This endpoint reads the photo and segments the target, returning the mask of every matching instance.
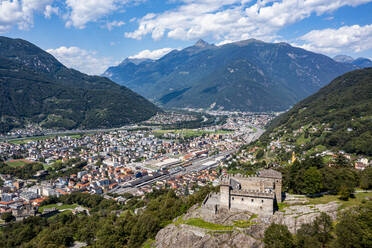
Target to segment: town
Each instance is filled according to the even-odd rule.
[[[50,135],[37,137],[27,137],[3,141],[0,145],[0,159],[5,162],[0,169],[1,193],[0,212],[10,212],[19,220],[38,214],[48,214],[50,209],[39,210],[40,203],[49,197],[81,192],[101,195],[125,204],[127,193],[136,196],[141,196],[155,189],[172,188],[179,195],[191,194],[207,184],[218,185],[219,181],[219,175],[226,169],[221,169],[226,161],[245,143],[255,140],[263,133],[263,128],[276,114],[264,114],[230,113],[224,123],[196,129],[162,129],[160,125],[167,125],[181,122],[196,121],[195,117],[189,114],[176,114],[172,112],[168,114],[159,114],[147,122],[115,130],[102,130],[83,133]]]

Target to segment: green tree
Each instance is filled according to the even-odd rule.
[[[307,248],[319,248],[321,247],[321,243],[320,243],[315,235],[316,233],[316,231],[313,224],[303,224],[299,230],[297,231],[296,238],[296,247]]]
[[[360,181],[360,187],[363,189],[371,189],[372,187],[372,167],[368,167],[370,168],[366,168],[361,174]]]
[[[12,214],[11,212],[6,212],[1,215],[1,219],[8,223],[14,220],[15,220],[15,218]]]
[[[294,242],[292,234],[289,231],[287,226],[273,223],[266,230],[264,234],[264,241],[265,247],[272,248],[289,248],[294,247]]]
[[[306,170],[303,176],[303,187],[302,192],[305,194],[311,194],[320,193],[322,189],[322,175],[319,170],[315,167],[310,167],[310,168]]]
[[[325,247],[326,244],[330,242],[333,238],[332,234],[331,234],[333,230],[332,220],[330,216],[323,212],[315,219],[314,223],[313,223],[317,239],[322,245],[322,247]]]
[[[337,164],[335,165],[341,168],[349,168],[351,167],[351,163],[350,162],[346,157],[341,154],[337,155],[335,162]]]
[[[314,220],[313,224],[303,224],[299,230],[297,231],[296,240],[297,247],[308,248],[325,247],[333,239],[332,232],[333,231],[332,220],[329,215],[328,215],[323,212]]]
[[[264,154],[264,150],[260,149],[260,151],[259,149],[256,155],[256,159],[260,159],[263,158]]]
[[[340,221],[336,226],[335,230],[337,237],[337,238],[334,244],[334,247],[341,248],[362,248],[363,233],[360,225],[355,217],[351,212],[346,212],[342,217]]]
[[[347,201],[353,192],[353,190],[349,187],[344,184],[342,185],[341,185],[339,193],[341,201],[342,200]]]
[[[372,202],[368,201],[367,203],[363,204],[358,207],[348,210],[342,213],[335,228],[336,239],[332,246],[335,248],[366,248],[372,247]]]

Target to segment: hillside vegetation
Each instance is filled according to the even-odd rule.
[[[321,145],[325,146],[329,148],[343,150],[349,153],[372,155],[372,67],[347,73],[335,79],[328,85],[320,90],[315,94],[296,104],[291,110],[275,119],[270,125],[268,129],[261,139],[266,143],[270,141],[279,139],[299,146],[306,150]]]
[[[28,123],[36,123],[46,128],[59,128],[63,129],[84,128],[98,128],[117,127],[126,124],[146,120],[160,110],[154,105],[142,97],[123,86],[118,85],[106,78],[95,76],[89,76],[72,69],[68,69],[49,54],[32,44],[23,40],[0,37],[0,134],[17,127],[22,127]]]

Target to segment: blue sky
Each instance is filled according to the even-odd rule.
[[[101,74],[108,66],[115,65],[127,57],[147,57],[156,59],[174,49],[179,49],[191,45],[201,38],[211,43],[220,44],[251,38],[272,42],[284,41],[296,46],[331,56],[339,54],[372,58],[372,0],[262,0],[258,1],[240,0],[79,0],[0,0],[0,35],[28,40],[51,53],[67,66],[92,74]]]

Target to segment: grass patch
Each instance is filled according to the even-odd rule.
[[[230,234],[234,232],[231,230],[225,230],[221,231],[209,231],[206,233],[214,235],[215,234]]]
[[[20,160],[13,160],[6,162],[6,164],[12,167],[17,167],[21,166],[22,167],[33,162],[25,160],[21,159],[18,159]]]
[[[180,215],[182,216],[179,216],[173,224],[175,224],[177,226],[184,223],[183,216],[185,215]]]
[[[341,204],[340,209],[361,205],[363,200],[367,197],[368,197],[372,198],[372,192],[366,192],[364,193],[356,193],[355,192],[354,197],[349,198],[349,200],[345,201],[339,199],[340,196],[336,195],[324,195],[320,197],[312,198],[305,198],[309,200],[310,201],[304,205],[326,204],[333,201]]]
[[[284,208],[289,207],[287,206],[291,206],[290,205],[283,202],[279,202],[281,203],[277,203],[278,207],[278,211],[285,212]]]
[[[296,139],[296,144],[299,145],[300,145],[310,142],[311,138],[310,137],[306,138],[305,139],[304,134],[300,134],[302,135]]]
[[[44,170],[46,170],[51,167],[53,167],[53,165],[51,164],[43,164]]]
[[[155,242],[155,240],[153,239],[149,239],[147,240],[143,243],[142,248],[151,248],[152,246]]]
[[[372,198],[372,192],[367,192],[365,193],[356,193],[353,198],[349,198],[349,200],[347,201],[340,201],[342,204],[340,208],[341,209],[356,206],[361,205],[363,200],[365,200],[366,197]]]
[[[183,224],[185,224],[198,227],[205,229],[216,230],[232,230],[233,228],[233,226],[217,224],[213,223],[207,222],[200,218],[191,218],[187,220],[186,221],[185,219]]]
[[[256,224],[258,223],[254,222],[251,221],[252,217],[251,216],[250,220],[240,220],[234,221],[234,226],[236,227],[243,228],[247,228],[255,224]]]
[[[309,201],[305,204],[307,205],[314,204],[314,205],[319,204],[325,204],[334,201],[340,201],[338,195],[323,195],[323,196],[311,198],[310,197],[306,197],[306,199]]]
[[[73,209],[79,206],[78,204],[64,204],[60,206],[59,206],[56,204],[51,204],[43,206],[38,209],[38,212],[42,213],[45,208],[52,208],[54,207],[60,210],[69,209]]]
[[[83,135],[84,134],[61,134],[59,135],[48,135],[42,136],[30,137],[13,140],[8,141],[8,143],[17,144],[26,144],[33,141],[40,141],[54,138],[59,136],[61,137],[68,136],[72,138],[81,138]],[[86,133],[85,135],[91,135],[91,133]]]
[[[334,161],[334,158],[332,156],[328,155],[327,155],[323,157],[323,161],[326,163],[328,163]]]
[[[252,128],[254,132],[257,132],[257,128],[250,126],[251,130]]]

